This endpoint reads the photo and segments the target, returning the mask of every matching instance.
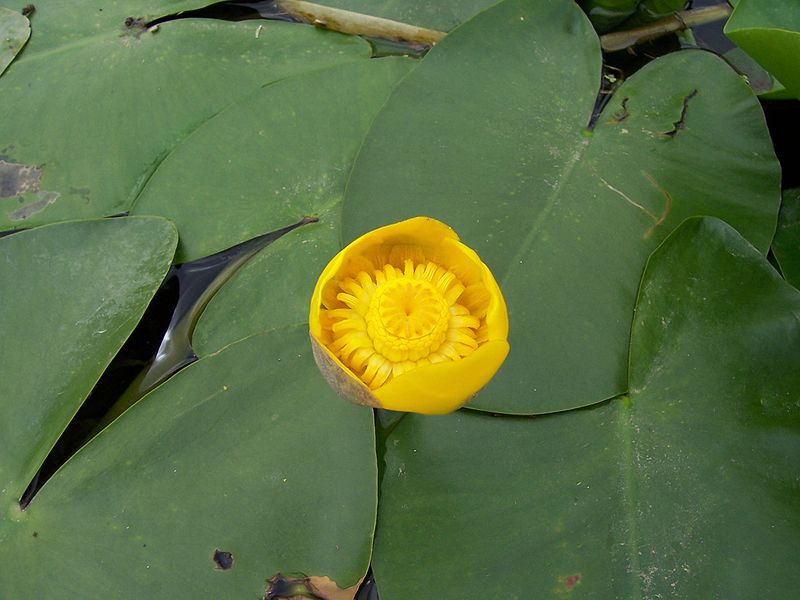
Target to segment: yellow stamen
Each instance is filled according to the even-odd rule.
[[[480,334],[485,314],[471,312],[467,306],[482,305],[486,291],[475,285],[466,285],[451,271],[426,259],[420,248],[409,245],[393,247],[387,263],[373,265],[337,282],[338,289],[330,294],[338,301],[335,306],[326,304],[322,309],[331,337],[330,350],[372,389],[380,387],[393,378],[421,366],[459,359],[472,353],[486,338]]]

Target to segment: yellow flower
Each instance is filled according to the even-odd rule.
[[[309,321],[314,356],[326,380],[345,398],[356,403],[393,410],[442,415],[457,409],[481,389],[497,371],[508,353],[508,319],[504,299],[491,272],[473,250],[462,244],[453,230],[433,218],[418,217],[371,231],[354,241],[332,259],[320,276],[312,296]]]

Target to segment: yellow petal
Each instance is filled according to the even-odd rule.
[[[372,391],[373,395],[383,407],[390,410],[431,414],[445,414],[459,408],[485,386],[502,364],[509,351],[509,344],[504,340],[486,343],[473,353],[457,361],[450,361],[423,366],[407,372],[393,379],[386,384]]]

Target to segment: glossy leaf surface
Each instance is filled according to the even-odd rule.
[[[631,344],[631,395],[580,410],[534,418],[494,417],[464,410],[443,418],[404,417],[386,440],[374,564],[382,600],[441,595],[454,598],[519,597],[655,598],[660,597],[790,597],[800,583],[793,556],[800,529],[797,510],[800,440],[800,376],[795,366],[800,358],[800,292],[785,283],[755,248],[724,223],[714,219],[693,219],[684,224],[654,254],[647,266],[637,304]]]
[[[279,572],[331,578],[341,589],[355,586],[366,571],[369,561],[376,502],[376,474],[372,414],[339,400],[315,370],[304,327],[285,329],[246,340],[192,365],[139,402],[77,454],[39,492],[26,511],[9,514],[6,505],[0,525],[0,560],[16,567],[0,571],[0,589],[4,597],[106,598],[112,581],[114,598],[258,598],[265,595],[268,580]],[[214,559],[215,551],[230,553],[232,562],[225,570]]]
[[[779,171],[758,101],[741,78],[721,60],[705,52],[687,51],[657,59],[623,83],[587,134],[600,76],[599,42],[585,17],[574,3],[554,0],[535,3],[507,0],[480,14],[440,42],[398,86],[371,128],[351,175],[343,211],[343,243],[384,224],[419,215],[428,215],[450,224],[493,270],[509,305],[511,352],[502,370],[470,406],[490,411],[528,414],[562,410],[601,401],[625,391],[628,339],[636,288],[648,253],[682,220],[694,214],[714,214],[734,225],[764,253],[769,246],[779,207]]]
[[[0,477],[0,498],[2,519],[8,518],[8,506],[18,501],[50,449],[138,322],[150,300],[167,272],[177,243],[177,234],[171,223],[161,218],[127,218],[64,223],[18,233],[0,240],[0,341]]]
[[[734,11],[725,26],[726,35],[756,60],[782,83],[796,98],[800,98],[800,71],[797,58],[800,53],[800,11],[795,0],[738,0]]]

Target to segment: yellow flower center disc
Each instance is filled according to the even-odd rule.
[[[418,263],[406,258],[402,270],[390,264],[372,272],[363,271],[338,283],[337,299],[343,307],[326,310],[333,338],[329,347],[370,389],[380,387],[392,378],[419,366],[462,358],[475,350],[481,342],[481,321],[459,302],[465,287],[452,272],[429,261]]]
[[[372,338],[376,351],[393,362],[411,360],[415,361],[425,357],[438,348],[446,338],[449,324],[450,306],[439,290],[426,280],[419,280],[402,277],[389,282],[378,288],[372,297],[366,319],[368,335]]]

